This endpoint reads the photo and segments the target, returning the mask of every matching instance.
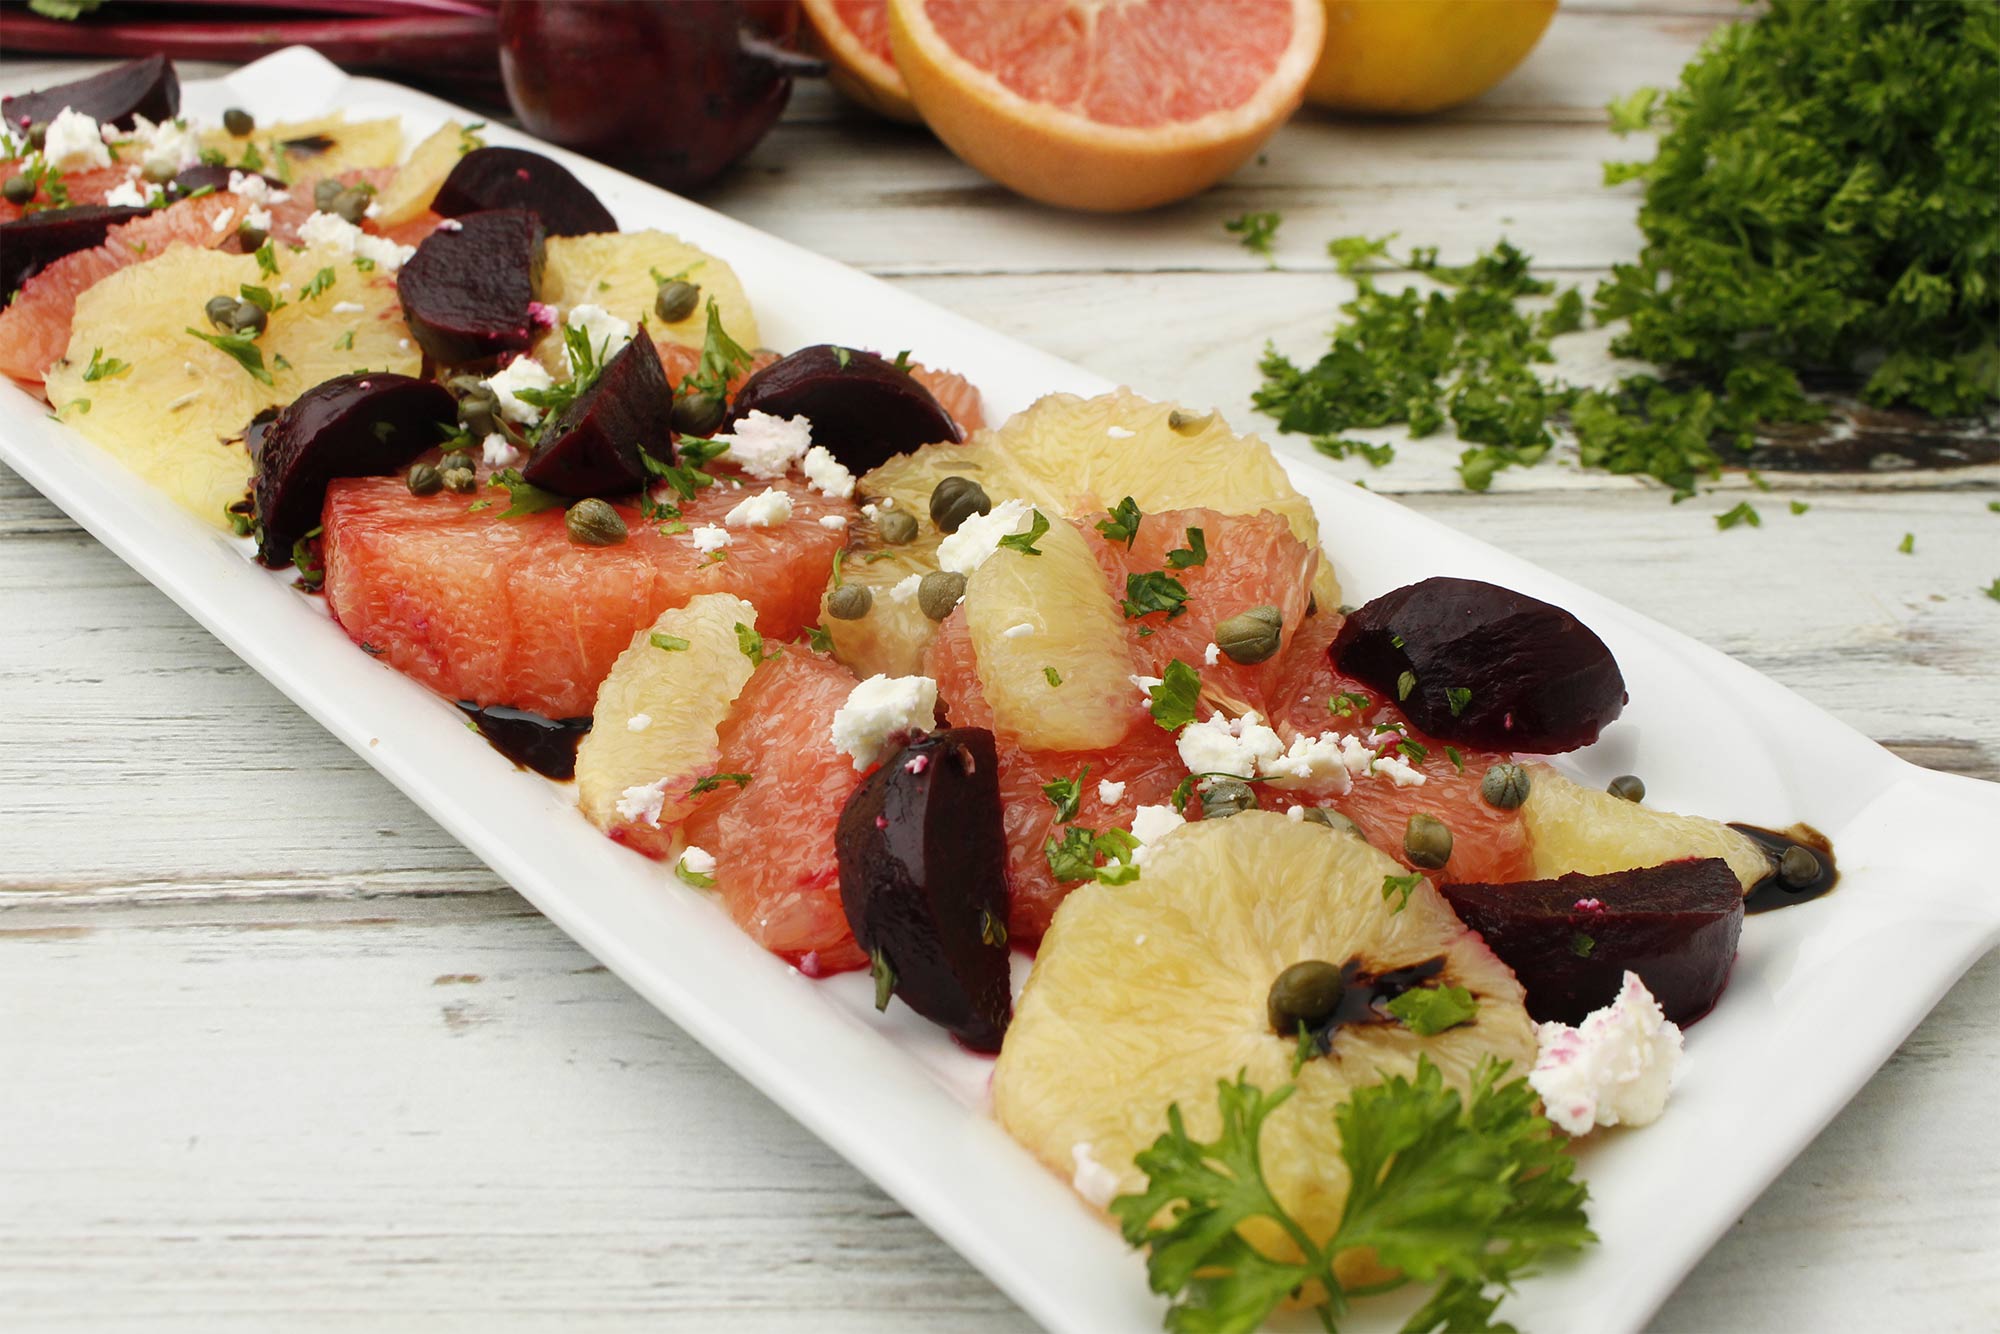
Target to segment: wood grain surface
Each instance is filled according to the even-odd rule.
[[[11,473],[0,468],[0,1127],[0,1329],[1022,1331],[1031,1323],[963,1260],[585,955],[397,793]],[[1669,81],[1729,4],[1569,4],[1527,66],[1482,103],[1421,124],[1368,124],[1302,114],[1255,163],[1200,199],[1132,219],[1067,216],[1006,196],[916,131],[868,120],[819,88],[802,88],[784,122],[709,203],[1146,392],[1219,406],[1244,427],[1262,341],[1309,356],[1349,290],[1323,257],[1330,236],[1391,231],[1460,259],[1508,234],[1561,280],[1586,282],[1637,249],[1633,193],[1601,188],[1597,162],[1644,151],[1605,133],[1602,102],[1640,83]],[[1320,462],[1743,658],[1919,764],[2000,779],[2000,606],[1978,591],[2000,573],[2000,467],[1767,473],[1768,498],[1739,476],[1677,507],[1657,488],[1554,465],[1505,477],[1486,497],[1457,488],[1453,443],[1406,443],[1389,469]],[[2000,1082],[2000,959],[1977,964],[1872,1082],[1740,1221],[1655,1318],[1655,1330],[1986,1330],[2000,1326],[2000,1154],[1987,1119]],[[1234,245],[1220,221],[1263,207],[1284,212],[1275,269]],[[87,68],[6,60],[0,88],[16,92]],[[1765,524],[1719,533],[1712,515],[1749,497]],[[1603,360],[1586,338],[1563,363],[1581,375]]]

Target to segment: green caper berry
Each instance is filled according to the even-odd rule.
[[[345,189],[340,192],[333,201],[330,211],[350,223],[358,226],[364,218],[371,199],[367,192],[357,189]]]
[[[445,454],[437,465],[442,472],[447,474],[455,470],[472,471],[475,465],[469,454],[463,451],[454,450]]]
[[[256,122],[253,116],[242,108],[232,108],[225,109],[222,115],[222,122],[225,129],[231,136],[239,138],[247,137],[254,131]]]
[[[496,429],[497,399],[491,389],[482,384],[475,390],[459,400],[457,407],[457,419],[460,425],[471,433],[482,437]]]
[[[966,576],[959,573],[939,570],[926,573],[920,582],[917,595],[919,606],[925,616],[934,621],[941,621],[947,617],[963,596],[967,581]]]
[[[224,295],[218,295],[209,299],[205,304],[204,309],[205,316],[210,323],[219,329],[230,331],[235,309],[239,303],[238,299]]]
[[[246,333],[254,337],[264,331],[268,324],[268,314],[254,303],[244,300],[235,303],[229,316],[228,326],[233,332]]]
[[[1804,846],[1794,845],[1787,849],[1780,861],[1778,869],[1778,877],[1785,886],[1795,890],[1809,887],[1821,874],[1821,865],[1816,855]]]
[[[236,233],[241,253],[252,253],[259,249],[269,237],[266,231],[253,225],[246,219],[237,226]]]
[[[878,533],[884,542],[894,545],[906,544],[915,540],[918,534],[918,520],[906,511],[894,510],[880,513],[876,521]]]
[[[624,542],[628,536],[628,526],[614,508],[603,500],[593,498],[578,501],[565,512],[565,524],[571,541],[580,545],[595,546],[611,546]]]
[[[982,486],[972,479],[959,476],[948,476],[940,481],[934,489],[929,500],[929,513],[939,531],[948,534],[956,532],[965,521],[976,515],[985,515],[992,511],[992,502]]]
[[[444,489],[457,494],[466,494],[471,492],[477,483],[473,470],[468,467],[454,467],[443,469],[441,479]]]
[[[1208,819],[1223,818],[1257,808],[1258,802],[1254,791],[1249,784],[1234,778],[1212,778],[1203,790],[1201,803],[1203,817]]]
[[[700,299],[700,287],[682,280],[672,280],[660,285],[656,295],[654,310],[659,319],[666,323],[676,323],[686,319],[695,311]]]
[[[178,174],[178,167],[172,163],[157,162],[144,165],[141,172],[142,179],[151,184],[163,185],[173,180]]]
[[[1356,822],[1341,812],[1326,807],[1306,807],[1302,817],[1305,821],[1322,825],[1338,833],[1350,834],[1365,841],[1365,836]]]
[[[1516,810],[1525,803],[1531,789],[1530,777],[1524,767],[1511,761],[1502,761],[1491,766],[1481,779],[1481,795],[1488,804],[1502,810]]]
[[[1453,837],[1448,827],[1434,816],[1418,812],[1408,818],[1404,838],[1404,852],[1410,863],[1418,868],[1435,870],[1445,866],[1452,853]]]
[[[459,397],[477,394],[483,391],[490,395],[491,391],[484,379],[476,375],[468,374],[457,374],[446,379],[444,383],[448,391]]]
[[[1220,623],[1215,630],[1215,642],[1220,651],[1239,664],[1260,663],[1272,657],[1281,645],[1283,618],[1279,608],[1267,605],[1255,607]]]
[[[720,395],[703,391],[696,391],[676,398],[671,415],[671,423],[674,430],[680,434],[706,438],[721,425],[726,411],[726,404]]]
[[[1267,1016],[1274,1034],[1287,1039],[1295,1039],[1301,1025],[1310,1029],[1330,1019],[1339,1007],[1345,988],[1342,969],[1325,961],[1313,960],[1293,964],[1279,973],[1272,983],[1267,996]]]
[[[313,196],[315,211],[332,212],[334,205],[346,188],[337,178],[326,178],[316,183]]]
[[[1177,433],[1186,436],[1198,435],[1212,424],[1216,415],[1214,411],[1197,414],[1181,409],[1174,409],[1169,413],[1168,426]]]
[[[17,174],[6,179],[4,185],[0,185],[0,194],[7,202],[22,206],[34,198],[37,189],[36,184],[26,176]]]
[[[412,467],[406,479],[408,488],[413,495],[426,496],[435,494],[443,488],[443,476],[438,468],[428,463],[419,463]]]
[[[860,584],[845,583],[830,592],[827,597],[826,606],[827,613],[834,618],[844,620],[857,620],[866,615],[872,607],[873,595],[870,589]]]
[[[1619,799],[1637,804],[1643,802],[1646,790],[1643,781],[1636,776],[1627,774],[1616,777],[1607,786],[1606,791]]]
[[[39,151],[45,148],[46,137],[49,126],[47,121],[37,121],[30,124],[26,131],[26,137],[29,148]]]

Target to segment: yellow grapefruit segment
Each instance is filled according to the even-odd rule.
[[[920,124],[922,120],[910,99],[908,87],[894,63],[888,31],[887,0],[804,0],[803,6],[813,44],[829,60],[831,80],[842,93],[876,113],[905,123]]]
[[[1102,212],[1148,208],[1197,193],[1237,168],[1297,108],[1321,45],[1325,22],[1319,0],[1243,0],[1223,6],[1200,0],[1135,0],[1113,5],[1077,0],[1021,0],[1000,6],[973,0],[888,0],[893,57],[924,120],[969,165],[1024,195],[1059,206]]]

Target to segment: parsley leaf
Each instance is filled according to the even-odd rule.
[[[1123,542],[1129,551],[1136,538],[1143,515],[1131,496],[1126,496],[1118,504],[1107,511],[1110,518],[1096,522],[1096,529],[1108,542]]]
[[[1086,765],[1076,779],[1058,778],[1042,785],[1042,791],[1055,808],[1057,823],[1067,824],[1075,819],[1079,811],[1083,781],[1087,778],[1090,766]]]
[[[1029,530],[1025,533],[1014,534],[1001,537],[997,545],[1025,554],[1036,556],[1043,554],[1034,544],[1050,530],[1049,520],[1037,509],[1031,511],[1032,516]]]
[[[1061,884],[1096,879],[1107,884],[1123,884],[1137,878],[1138,868],[1131,863],[1139,841],[1125,830],[1108,829],[1100,833],[1075,824],[1066,824],[1060,839],[1052,837],[1046,841],[1045,855],[1054,878]],[[1098,864],[1100,857],[1108,859],[1105,865]]]
[[[265,366],[262,352],[250,335],[238,333],[226,334],[209,334],[187,326],[185,332],[213,346],[232,357],[254,379],[266,385],[274,385],[274,380]]]
[[[1195,710],[1201,687],[1199,673],[1177,658],[1166,664],[1161,682],[1149,688],[1150,705],[1148,710],[1158,724],[1171,732],[1195,721]]]
[[[1275,211],[1257,211],[1244,213],[1223,223],[1224,229],[1238,237],[1241,246],[1269,260],[1273,257],[1273,240],[1282,220],[1281,214]]]
[[[1046,680],[1051,688],[1059,687],[1062,683],[1062,678],[1053,666],[1044,666],[1043,671]]]
[[[1444,693],[1451,717],[1459,717],[1472,698],[1472,690],[1464,687],[1447,687]]]
[[[1205,565],[1208,557],[1204,532],[1201,528],[1191,527],[1185,529],[1187,548],[1169,550],[1166,554],[1167,566],[1176,570]]]
[[[763,637],[751,627],[740,622],[733,625],[739,650],[749,659],[754,666],[777,656],[783,651],[779,648],[772,648],[767,651]]]
[[[649,641],[653,647],[666,651],[687,651],[690,647],[690,641],[685,638],[657,631],[649,633]]]
[[[1371,697],[1361,693],[1350,691],[1342,691],[1330,697],[1328,704],[1330,711],[1338,717],[1347,717],[1355,715],[1358,711],[1367,709],[1372,703]]]
[[[1169,620],[1179,615],[1185,610],[1188,593],[1186,586],[1162,571],[1127,574],[1126,595],[1122,602],[1124,614],[1130,620],[1159,611],[1166,611]]]
[[[332,267],[321,267],[301,291],[301,300],[309,300],[316,297],[331,288],[337,280],[336,270]]]
[[[701,795],[719,788],[723,782],[733,783],[740,789],[748,786],[752,779],[752,774],[740,772],[718,772],[701,777],[688,789],[688,796]]]
[[[1754,527],[1761,527],[1761,517],[1757,510],[1747,501],[1742,501],[1729,510],[1714,516],[1716,525],[1719,530],[1726,530],[1745,524]]]
[[[708,874],[695,871],[688,867],[685,855],[676,863],[675,873],[682,879],[694,887],[706,889],[715,887],[715,878]]]
[[[537,513],[565,504],[564,497],[527,482],[518,469],[510,468],[495,473],[490,477],[488,485],[508,490],[511,503],[498,517],[511,518]]]
[[[1400,912],[1406,907],[1410,896],[1414,890],[1423,880],[1421,873],[1414,873],[1403,875],[1389,875],[1384,877],[1382,888],[1382,897],[1385,902],[1398,895],[1393,911]]]
[[[1411,988],[1386,1002],[1386,1009],[1411,1031],[1421,1036],[1432,1036],[1472,1020],[1478,1008],[1470,990],[1461,987],[1443,986],[1435,988]]]
[[[102,358],[102,348],[93,347],[90,361],[81,378],[86,382],[93,382],[116,376],[129,368],[129,363],[117,358]]]

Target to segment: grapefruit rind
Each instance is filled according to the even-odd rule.
[[[910,98],[908,87],[891,59],[872,48],[844,17],[842,9],[869,8],[886,35],[886,0],[843,6],[839,0],[804,0],[803,8],[811,44],[830,61],[829,77],[837,89],[856,103],[887,118],[916,126],[924,122]]]

